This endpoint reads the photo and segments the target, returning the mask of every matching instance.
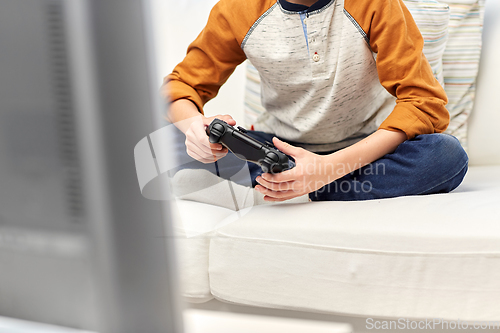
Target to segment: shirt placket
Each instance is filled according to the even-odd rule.
[[[307,28],[307,38],[309,49],[309,55],[312,71],[313,76],[320,75],[324,70],[323,66],[324,58],[324,54],[322,54],[321,43],[321,39],[319,36],[318,25],[316,21],[315,16],[307,14],[303,22]]]

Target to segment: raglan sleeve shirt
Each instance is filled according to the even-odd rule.
[[[401,0],[344,0],[344,9],[349,13],[364,32],[372,52],[376,55],[376,66],[381,85],[390,93],[396,97],[396,106],[379,128],[392,131],[403,131],[409,140],[419,134],[437,133],[443,132],[449,124],[449,113],[445,107],[447,100],[445,91],[434,77],[430,66],[423,53],[423,38],[409,11]],[[193,102],[202,114],[205,102],[216,96],[219,89],[233,72],[236,66],[247,58],[240,45],[248,31],[265,11],[276,2],[270,0],[248,0],[244,1],[222,0],[212,10],[207,25],[197,38],[189,47],[185,58],[164,81],[163,94],[171,101],[187,99]]]

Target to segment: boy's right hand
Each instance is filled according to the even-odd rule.
[[[218,115],[211,117],[204,117],[206,116],[196,117],[196,121],[193,121],[185,133],[186,137],[185,143],[188,155],[197,160],[203,163],[212,163],[223,157],[228,153],[228,149],[224,147],[219,143],[214,144],[209,142],[206,132],[206,127],[216,118],[224,121],[233,127],[237,122],[229,115]]]

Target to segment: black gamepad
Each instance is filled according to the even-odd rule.
[[[219,119],[214,119],[206,129],[206,132],[209,137],[210,143],[220,143],[234,153],[238,158],[258,164],[262,169],[263,172],[278,173],[290,169],[288,156],[269,143],[262,143],[246,134],[247,131],[241,127],[236,128]]]

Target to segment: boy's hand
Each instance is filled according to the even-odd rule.
[[[188,155],[197,160],[203,163],[212,163],[223,157],[228,153],[228,149],[218,143],[216,144],[210,143],[207,135],[205,131],[206,127],[211,123],[213,119],[217,118],[226,122],[230,125],[234,126],[236,122],[230,115],[218,115],[217,116],[209,117],[202,116],[200,117],[196,117],[189,127],[185,132],[186,138],[185,142]]]
[[[264,173],[256,179],[259,184],[254,188],[265,195],[264,200],[269,201],[283,201],[307,194],[317,190],[335,180],[332,176],[332,168],[328,168],[325,157],[291,145],[280,140],[275,137],[272,142],[279,150],[295,159],[296,166],[289,170],[276,174]],[[326,172],[330,171],[329,176]]]

